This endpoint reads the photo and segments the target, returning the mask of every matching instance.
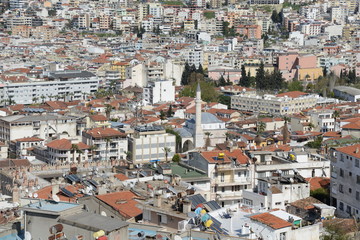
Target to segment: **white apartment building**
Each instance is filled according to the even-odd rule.
[[[84,14],[79,15],[78,20],[78,28],[82,30],[89,29],[90,25],[90,18],[89,14],[86,13]]]
[[[163,7],[161,3],[148,3],[148,11],[149,15],[151,15],[155,17],[162,17],[164,12],[164,11]]]
[[[169,160],[170,162],[175,152],[176,140],[174,135],[167,133],[162,126],[152,125],[154,126],[141,126],[135,127],[135,131],[133,135],[128,138],[129,147],[128,147],[133,163],[137,164],[138,163],[160,162],[166,161],[166,153],[165,148],[169,148],[170,152],[167,153],[168,162]]]
[[[47,144],[47,150],[46,161],[49,163],[72,163],[70,162],[76,163],[87,162],[89,158],[90,148],[91,147],[81,142],[75,143],[68,139],[57,139]],[[76,149],[72,147],[76,144]]]
[[[126,68],[126,77],[127,79],[131,79],[131,86],[135,86],[142,87],[146,86],[148,81],[147,73],[147,69],[145,65],[146,64],[140,63],[129,66],[129,67]]]
[[[315,22],[307,23],[309,22],[301,24],[301,33],[302,33],[309,36],[315,36],[321,33],[321,23],[317,22]]]
[[[143,99],[146,105],[147,104],[152,105],[156,103],[163,102],[174,102],[175,100],[175,87],[172,80],[156,80],[158,81],[150,82],[149,81],[148,86],[143,88]]]
[[[87,130],[82,132],[82,141],[91,147],[92,155],[92,161],[99,161],[115,159],[115,160],[120,159],[126,159],[126,155],[128,148],[127,134],[124,133],[112,128],[108,128],[102,127],[104,128],[95,128]]]
[[[0,85],[0,101],[10,99],[17,104],[32,104],[37,102],[50,100],[50,96],[53,98],[57,96],[60,96],[67,101],[75,100],[79,100],[83,98],[85,93],[88,94],[96,92],[99,85],[99,79],[92,73],[84,71],[58,71],[47,73],[48,81],[32,81],[17,83],[11,83],[3,81]]]
[[[340,129],[335,129],[335,120],[333,116],[334,110],[328,109],[324,110],[320,110],[322,111],[315,110],[312,110],[307,113],[311,116],[311,122],[314,126],[313,132],[314,131],[326,132],[331,131],[337,131]]]
[[[280,209],[285,210],[287,205],[288,204],[293,202],[310,196],[310,185],[301,175],[298,174],[294,175],[283,175],[275,176],[264,178],[259,178],[257,186],[254,191],[243,191],[243,199],[242,201],[244,205],[261,209]]]
[[[252,166],[248,164],[249,160],[247,156],[239,149],[233,149],[229,148],[229,150],[221,151],[206,151],[199,153],[195,152],[190,156],[189,165],[193,166],[204,171],[210,179],[211,185],[210,199],[214,199],[223,207],[232,205],[238,203],[242,198],[243,190],[252,188]]]
[[[314,95],[304,95],[297,97],[292,97],[284,95],[280,97],[273,95],[268,94],[261,96],[254,94],[241,94],[237,95],[231,96],[231,108],[240,110],[245,111],[259,112],[266,113],[282,115],[298,113],[303,110],[315,106],[317,102],[318,96]]]
[[[332,166],[331,179],[331,190],[330,192],[332,205],[336,207],[337,214],[342,217],[353,217],[359,220],[360,218],[360,143],[355,145],[337,148],[330,151],[331,162]]]
[[[0,118],[0,141],[9,142],[16,139],[20,138],[31,137],[36,137],[46,139],[65,133],[71,137],[76,136],[76,119],[75,117],[56,115],[13,115]]]
[[[347,17],[349,13],[348,7],[345,5],[339,5],[341,6],[336,6],[331,8],[331,20],[332,22],[336,22],[338,24],[345,24],[346,22]]]
[[[189,65],[193,65],[194,64],[197,69],[201,63],[203,65],[204,60],[204,56],[203,49],[200,47],[196,47],[194,48],[193,48],[185,50],[184,55],[184,59]]]
[[[302,6],[300,9],[300,15],[304,16],[307,19],[312,19],[314,20],[319,19],[320,13],[321,13],[320,8],[319,6]]]

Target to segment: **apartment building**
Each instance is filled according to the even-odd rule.
[[[172,80],[156,80],[158,81],[149,82],[147,87],[143,88],[143,99],[145,103],[150,105],[161,102],[174,102],[175,100],[175,87]]]
[[[211,179],[211,199],[215,199],[223,207],[238,203],[242,198],[243,190],[252,188],[252,166],[249,165],[249,158],[239,149],[229,148],[228,150],[222,151],[214,151],[194,152],[189,160],[188,164],[206,172],[207,176]]]
[[[82,141],[91,147],[92,155],[92,161],[101,161],[115,159],[126,159],[126,154],[128,150],[127,134],[124,133],[112,128],[107,128],[103,127],[101,128],[95,128],[83,131],[82,134]]]
[[[89,159],[90,150],[90,146],[87,145],[81,142],[73,143],[71,140],[67,139],[58,139],[53,141],[52,141],[47,144],[47,162],[50,163],[67,163],[65,162],[72,163],[70,162],[76,163],[87,162]]]
[[[330,152],[331,163],[332,167],[331,176],[331,190],[330,192],[332,205],[338,209],[336,211],[339,216],[346,217],[353,217],[359,220],[360,218],[360,144],[355,145],[349,146],[332,149]]]
[[[40,138],[45,139],[51,138],[63,133],[67,133],[69,137],[76,136],[76,117],[65,116],[57,115],[13,115],[0,118],[0,141],[9,142],[16,139],[20,138],[31,137],[36,137]]]
[[[316,105],[318,96],[316,95],[311,95],[292,92],[275,95],[277,96],[268,94],[261,96],[254,94],[243,94],[231,96],[231,108],[243,111],[257,112],[284,115],[298,113],[303,110],[312,107]]]
[[[128,139],[129,143],[128,149],[131,154],[131,159],[133,163],[137,163],[162,162],[168,160],[170,162],[176,150],[175,149],[176,144],[175,135],[169,134],[165,130],[162,126],[154,125],[152,126],[139,126],[135,127],[134,132]],[[169,149],[171,151],[165,151]]]
[[[314,131],[326,132],[331,131],[337,131],[340,129],[336,128],[335,130],[335,127],[334,110],[330,109],[325,109],[321,110],[312,110],[307,113],[311,116],[311,122],[314,126]]]
[[[6,100],[12,99],[11,100],[18,104],[32,104],[42,99],[46,101],[50,100],[50,96],[62,96],[66,101],[74,100],[78,100],[83,98],[84,93],[90,94],[97,91],[99,84],[99,79],[92,73],[85,71],[56,71],[45,73],[48,80],[36,81],[31,81],[14,83],[10,81],[3,81],[3,83],[0,87],[0,102]]]

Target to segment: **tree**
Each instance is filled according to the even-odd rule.
[[[288,84],[288,91],[303,91],[303,86],[301,82],[297,80],[294,80]]]
[[[164,111],[162,110],[160,110],[160,118],[161,120],[165,120],[166,119],[166,115]]]
[[[172,159],[173,162],[179,163],[181,159],[179,154],[175,154]]]
[[[124,152],[126,155],[126,159],[130,161],[132,158],[132,152],[130,151],[126,151]]]
[[[260,121],[258,121],[257,124],[257,134],[260,135],[264,132],[266,128],[266,124],[264,122]]]
[[[334,123],[334,131],[338,130],[337,129],[337,125],[336,127],[337,123],[337,118],[341,117],[340,116],[340,112],[337,110],[336,109],[333,113]]]
[[[79,149],[78,145],[76,144],[72,144],[70,149],[73,154],[73,162],[75,162],[76,161],[75,154]]]
[[[106,146],[106,153],[105,160],[108,160],[108,151],[110,143],[112,143],[112,141],[110,137],[107,137],[103,140],[105,140]]]
[[[275,23],[280,23],[280,17],[276,10],[273,10],[271,17],[272,21]]]
[[[199,64],[199,66],[197,70],[196,71],[196,72],[204,75],[204,73],[205,75],[204,70],[201,64]]]
[[[263,89],[265,88],[265,84],[264,79],[265,81],[265,75],[264,64],[265,63],[261,62],[259,67],[256,71],[255,81],[256,83],[256,88],[259,89]]]
[[[325,227],[325,232],[322,237],[322,240],[348,240],[352,239],[350,237],[346,235],[348,233],[344,230],[343,226],[336,224],[331,224]],[[356,225],[356,222],[355,223]]]
[[[226,86],[227,84],[223,75],[222,74],[218,80],[218,86]]]
[[[269,80],[268,86],[269,88],[275,90],[279,90],[283,88],[284,86],[284,78],[282,77],[282,73],[277,69],[275,69],[272,73],[270,77],[270,82]]]
[[[205,134],[207,137],[205,143],[205,148],[206,148],[211,146],[211,142],[210,137],[211,136],[213,135],[209,132],[205,132]]]
[[[218,97],[219,95],[217,91],[216,91],[213,83],[211,82],[199,81],[201,89],[201,96],[203,101],[208,102],[214,102],[218,101]],[[193,97],[193,99],[196,95],[197,82],[196,84],[196,82],[192,83],[190,84],[192,85],[187,86],[180,92],[180,96],[183,97],[184,96]]]
[[[226,95],[220,95],[218,99],[218,102],[222,104],[227,105],[230,110],[231,106],[231,97]]]
[[[250,80],[247,75],[246,72],[245,66],[243,64],[241,67],[241,76],[239,81],[239,85],[245,87],[250,87]]]
[[[171,103],[167,111],[167,117],[172,117],[173,114],[172,105]]]
[[[104,105],[106,106],[105,111],[107,119],[111,118],[110,117],[111,112],[114,108],[112,105],[108,104]]]
[[[313,123],[309,123],[308,127],[309,131],[313,131],[311,130],[315,128],[313,127],[315,127]]]
[[[182,74],[181,81],[181,83],[184,87],[184,85],[188,85],[189,83],[189,78],[191,73],[190,70],[190,66],[186,61],[185,65],[184,70]]]
[[[92,157],[93,160],[94,157],[94,153],[96,149],[98,149],[97,145],[91,145],[90,148],[91,153]]]
[[[33,103],[36,104],[37,104],[37,102],[39,98],[37,97],[33,97],[32,100]]]
[[[166,162],[168,162],[168,155],[171,151],[171,148],[168,147],[164,147],[162,150],[164,151],[165,155]]]

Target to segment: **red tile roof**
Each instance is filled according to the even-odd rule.
[[[43,141],[45,140],[37,137],[24,137],[26,138],[21,138],[13,140],[15,142],[34,142]]]
[[[356,157],[356,158],[360,158],[360,144],[357,144],[355,145],[342,147],[336,148],[336,150],[345,154]]]
[[[262,223],[274,229],[279,229],[287,227],[291,227],[292,225],[291,223],[284,220],[271,214],[267,212],[265,213],[259,214],[251,216],[250,218],[255,221]]]
[[[117,174],[113,176],[115,177],[121,181],[123,181],[129,179],[127,176],[121,173]]]
[[[107,194],[99,195],[96,196],[98,199],[104,202],[116,210],[123,216],[128,219],[139,215],[142,214],[142,210],[137,207],[139,203],[135,200],[133,199],[139,198],[137,195],[129,191],[123,191],[119,192],[116,192]]]
[[[287,92],[276,95],[278,97],[283,97],[287,96],[291,98],[297,98],[304,95],[307,95],[307,93],[298,91],[290,91],[292,92]]]
[[[73,197],[69,197],[62,193],[59,187],[59,192],[55,194],[59,197],[60,201],[67,202],[76,202],[77,198],[84,196],[77,191],[82,188],[84,187],[81,185],[74,185],[76,186],[70,185],[68,185],[64,187],[64,188],[74,194],[76,195]],[[38,198],[41,199],[50,199],[48,198],[52,196],[52,186],[47,186],[43,188],[42,188],[35,192],[36,193],[38,194]]]
[[[201,152],[201,155],[210,163],[231,163],[232,160],[229,158],[236,158],[237,162],[240,164],[247,164],[249,161],[248,157],[239,149],[235,149],[231,152],[227,150],[219,151],[211,151]],[[224,160],[215,160],[219,153],[224,153]]]
[[[351,122],[347,124],[343,126],[342,125],[342,129],[360,129],[360,122]]]
[[[315,208],[313,204],[318,204],[322,203],[322,202],[312,197],[306,197],[308,198],[301,199],[294,202],[290,203],[290,205],[295,207],[307,210]]]
[[[17,167],[27,167],[31,165],[31,163],[26,159],[7,159],[3,160],[0,160],[0,168]]]
[[[309,178],[306,178],[310,185],[310,190],[315,190],[321,188],[328,188],[330,184],[330,178],[324,177],[313,177]]]
[[[94,128],[86,131],[84,132],[90,135],[94,138],[98,138],[100,139],[108,137],[126,137],[126,133],[124,133],[112,128],[104,128],[98,127],[100,128]]]
[[[107,121],[108,119],[103,115],[98,114],[96,115],[91,115],[89,116],[92,121],[97,121],[95,122],[100,121]]]
[[[53,149],[62,150],[71,150],[73,144],[72,144],[70,140],[66,139],[58,139],[60,140],[55,140],[47,144],[48,147]],[[86,144],[81,142],[80,142],[76,144],[80,150],[84,149],[88,149],[91,147]]]

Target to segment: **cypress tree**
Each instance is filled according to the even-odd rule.
[[[255,81],[256,83],[256,88],[259,89],[264,89],[265,87],[264,81],[265,77],[264,63],[262,62],[261,62],[259,67],[256,71]]]
[[[239,85],[245,87],[249,87],[250,85],[250,80],[246,73],[246,70],[244,65],[242,65],[241,68],[241,77],[239,83]]]
[[[188,80],[189,82],[190,72],[190,65],[186,62],[184,70],[182,74],[181,80],[181,84],[183,85],[187,85],[189,84]]]

